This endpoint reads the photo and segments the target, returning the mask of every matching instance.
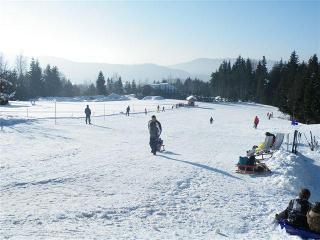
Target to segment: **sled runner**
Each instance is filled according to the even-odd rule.
[[[256,165],[243,165],[237,164],[236,167],[237,165],[236,173],[245,174],[260,174],[270,172],[272,171],[263,163],[260,163]]]
[[[277,223],[279,223],[281,227],[281,229],[285,228],[286,232],[291,235],[294,235],[302,237],[300,238],[315,239],[320,239],[320,233],[318,233],[311,231],[307,229],[296,227],[292,225],[286,220],[281,220]]]
[[[259,174],[267,172],[271,172],[269,168],[266,165],[266,164],[258,162],[254,160],[252,161],[250,158],[246,157],[239,157],[239,161],[237,165],[236,163],[237,168],[236,171],[237,173],[246,174]]]

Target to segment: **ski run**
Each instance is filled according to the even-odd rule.
[[[0,239],[300,239],[289,235],[274,222],[274,215],[286,208],[289,200],[295,197],[302,186],[311,190],[310,202],[320,201],[320,150],[311,151],[303,136],[298,147],[298,155],[292,154],[285,140],[280,149],[266,162],[272,173],[259,175],[243,175],[235,172],[239,156],[244,156],[251,147],[264,141],[265,132],[289,134],[292,143],[294,129],[309,135],[310,129],[315,136],[320,136],[320,125],[303,125],[292,126],[275,107],[250,103],[198,103],[196,107],[172,108],[179,100],[132,100],[103,102],[37,101],[34,106],[27,102],[13,102],[8,106],[0,106],[1,129],[0,134],[0,184],[1,188]],[[165,151],[154,156],[150,152],[147,123],[155,113],[163,128],[161,137],[164,141]],[[92,125],[85,125],[84,108],[88,104],[92,111]],[[261,119],[257,129],[252,128],[255,115]],[[125,116],[124,111],[129,104],[131,108],[131,116]],[[157,105],[165,106],[165,111],[156,112]],[[267,112],[273,112],[274,117],[268,120]],[[210,125],[209,120],[212,115],[214,121]]]

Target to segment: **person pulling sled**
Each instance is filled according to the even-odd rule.
[[[153,115],[151,119],[148,123],[148,127],[150,136],[150,141],[149,143],[151,148],[151,152],[155,155],[156,155],[156,152],[161,150],[162,145],[163,147],[163,142],[160,138],[161,132],[162,132],[162,128],[161,123],[157,120],[155,115]]]

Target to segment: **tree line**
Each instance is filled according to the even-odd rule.
[[[106,81],[103,74],[100,70],[95,83],[87,84],[74,84],[62,74],[56,66],[47,65],[44,69],[42,69],[38,60],[32,58],[28,70],[26,70],[26,59],[21,55],[16,58],[16,65],[13,69],[9,69],[8,65],[4,59],[3,55],[0,55],[0,79],[4,79],[12,84],[1,87],[1,91],[15,92],[14,99],[21,100],[27,100],[42,97],[65,97],[86,96],[105,95],[113,93],[122,94],[136,94],[141,92],[141,85],[136,84],[135,80],[127,81],[123,85],[121,77],[115,73],[112,77],[108,77]]]
[[[232,66],[229,61],[224,61],[220,66],[218,70],[211,74],[210,87],[214,96],[220,96],[228,99],[232,101],[253,101],[259,103],[275,106],[281,111],[288,114],[301,122],[308,123],[320,123],[320,65],[317,56],[313,55],[308,62],[299,62],[298,55],[293,51],[288,62],[284,62],[281,60],[275,64],[269,72],[267,68],[265,56],[257,64],[249,59],[243,59],[240,55]]]
[[[149,95],[159,95],[167,98],[184,99],[189,95],[195,95],[199,100],[206,101],[211,101],[213,96],[219,96],[230,101],[249,101],[276,106],[283,112],[289,114],[296,119],[302,122],[311,123],[320,123],[320,65],[316,55],[312,56],[308,62],[299,62],[299,58],[294,50],[287,62],[281,60],[274,65],[272,69],[268,70],[265,56],[259,62],[249,59],[244,59],[240,55],[232,65],[229,61],[223,61],[218,70],[212,73],[210,81],[206,82],[196,78],[178,79],[164,79],[161,83],[169,83],[175,87],[176,91],[165,91],[158,89],[154,89],[147,85],[136,84],[135,80],[123,82],[121,76],[115,74],[111,77],[105,78],[102,70],[98,73],[95,83],[87,84],[72,84],[70,80],[65,78],[56,66],[47,65],[45,69],[42,69],[38,60],[32,59],[28,70],[26,70],[24,56],[18,56],[16,60],[16,67],[9,70],[3,58],[0,54],[0,77],[7,80],[13,84],[9,87],[15,91],[15,98],[19,100],[26,100],[39,97],[58,96],[65,97],[84,96],[105,95],[113,93],[122,94],[135,94],[138,98]]]

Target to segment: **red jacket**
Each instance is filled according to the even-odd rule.
[[[259,118],[256,116],[254,120],[254,123],[257,124],[259,123]]]

